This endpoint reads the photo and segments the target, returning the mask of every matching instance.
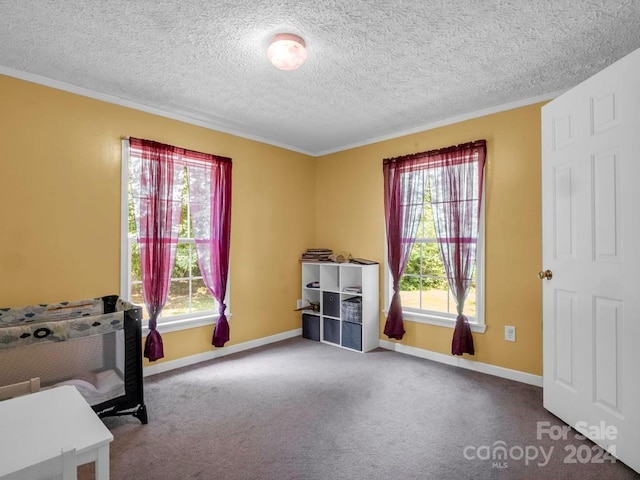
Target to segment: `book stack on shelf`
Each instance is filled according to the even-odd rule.
[[[333,252],[331,249],[319,248],[314,248],[308,249],[302,254],[300,261],[303,262],[329,262],[331,256]]]
[[[360,286],[347,286],[343,288],[343,292],[348,293],[358,294],[362,293],[362,287]]]

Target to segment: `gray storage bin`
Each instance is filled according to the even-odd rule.
[[[316,341],[320,341],[320,319],[318,315],[302,314],[302,337],[308,339]]]
[[[341,306],[342,320],[347,322],[356,323],[362,323],[362,299],[359,297],[354,297],[342,301]]]
[[[323,329],[324,327],[323,336],[323,340],[330,343],[340,344],[340,321],[328,318],[323,318]]]
[[[340,294],[332,292],[323,292],[322,314],[328,316],[339,318],[340,316]]]
[[[342,322],[342,346],[356,350],[361,351],[362,349],[362,325],[357,323]]]

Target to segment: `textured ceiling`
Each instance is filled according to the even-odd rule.
[[[552,94],[573,86],[640,46],[640,1],[586,0],[257,0],[0,0],[0,73],[31,79],[41,77],[106,95],[120,102],[313,155],[317,155],[412,131],[446,120],[505,104]],[[307,43],[309,58],[299,70],[287,72],[275,69],[265,57],[269,39],[279,31],[300,34]]]

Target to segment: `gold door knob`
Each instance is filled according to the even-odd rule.
[[[552,272],[550,270],[546,270],[544,271],[540,271],[538,274],[538,275],[541,280],[546,278],[547,280],[551,280],[553,276]]]

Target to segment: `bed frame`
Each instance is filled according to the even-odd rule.
[[[144,424],[148,423],[147,411],[144,403],[141,330],[142,307],[120,302],[118,295],[109,295],[95,299],[95,305],[102,303],[104,317],[93,317],[86,314],[84,319],[89,326],[82,325],[82,329],[92,329],[87,335],[76,338],[58,332],[57,323],[41,323],[50,319],[42,317],[32,321],[21,319],[27,338],[35,344],[21,345],[15,332],[2,334],[2,326],[0,321],[0,339],[5,345],[0,351],[0,363],[4,367],[0,375],[0,385],[12,383],[20,379],[40,377],[44,387],[72,380],[83,371],[116,367],[123,378],[125,393],[92,406],[93,410],[101,417],[131,415]],[[118,324],[117,330],[99,332],[109,327],[108,323]],[[46,329],[51,337],[45,340],[40,338]],[[50,305],[33,306],[39,312]],[[102,318],[107,320],[93,323],[93,318]],[[12,312],[16,310],[1,309],[0,313]],[[52,321],[64,320],[72,321],[76,319],[58,318]],[[74,334],[85,335],[76,328]],[[15,327],[15,322],[4,326]],[[36,315],[49,315],[46,313],[36,313]],[[118,312],[113,321],[114,315],[106,316]],[[64,317],[65,313],[57,315]],[[64,311],[64,307],[57,309]]]

